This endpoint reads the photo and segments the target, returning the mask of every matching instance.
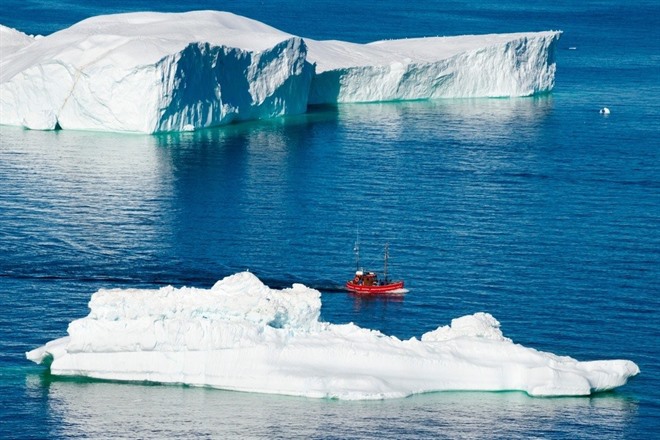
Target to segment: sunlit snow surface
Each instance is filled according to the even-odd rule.
[[[245,272],[227,277],[208,289],[166,287],[159,290],[100,290],[92,296],[89,316],[70,323],[67,336],[53,341],[26,354],[29,360],[48,365],[53,374],[120,380],[187,384],[242,391],[346,399],[374,399],[402,397],[417,393],[451,390],[522,390],[533,396],[586,395],[624,385],[628,378],[639,373],[638,365],[626,360],[609,360],[585,362],[524,347],[503,336],[498,321],[485,312],[454,319],[450,326],[442,326],[417,338],[402,340],[351,324],[341,325],[319,322],[321,304],[319,292],[299,284],[283,290],[270,289],[251,273]]]
[[[254,20],[225,12],[196,11],[186,13],[163,13],[145,12],[99,16],[87,19],[63,30],[41,38],[34,38],[0,25],[0,123],[36,129],[77,129],[149,133],[168,131],[186,131],[243,120],[258,119],[305,112],[309,104],[326,104],[439,98],[528,96],[553,89],[555,73],[554,46],[561,33],[556,31],[472,36],[406,39],[360,44],[338,41],[316,41],[291,35]]]

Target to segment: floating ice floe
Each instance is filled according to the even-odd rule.
[[[70,323],[67,336],[26,353],[27,359],[49,366],[52,374],[129,381],[146,381],[216,387],[229,390],[339,399],[377,399],[409,396],[416,393],[455,390],[521,390],[533,396],[585,395],[618,387],[640,372],[636,364],[626,360],[606,360],[585,362],[524,347],[503,336],[497,320],[487,313],[478,313],[453,320],[451,324],[408,340],[403,340],[351,324],[338,325],[319,321],[321,304],[319,292],[299,284],[283,290],[270,289],[251,273],[245,272],[227,277],[208,289],[164,287],[158,290],[119,289],[98,291],[91,298],[89,316]]]
[[[186,131],[244,120],[268,118],[305,112],[309,104],[325,104],[442,98],[527,96],[552,90],[554,84],[555,70],[554,51],[560,32],[553,31],[473,36],[420,38],[359,44],[337,41],[314,41],[289,34],[254,20],[225,12],[195,11],[184,13],[164,13],[144,12],[99,16],[87,19],[68,28],[37,39],[0,25],[0,123],[36,129],[76,129],[149,133],[169,131]]]

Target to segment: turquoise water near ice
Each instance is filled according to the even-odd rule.
[[[385,38],[559,29],[565,31],[558,47],[556,89],[549,95],[527,99],[465,100],[354,105],[315,109],[306,115],[190,133],[140,136],[77,132],[35,132],[0,125],[0,436],[8,438],[160,438],[164,437],[257,438],[651,438],[660,430],[660,299],[660,44],[657,2],[586,1],[536,5],[529,2],[428,2],[418,5],[394,2],[243,2],[239,5],[208,2],[7,2],[0,11],[0,23],[31,33],[49,33],[92,15],[133,10],[223,9],[246,15],[289,32],[318,39],[333,38],[362,42]],[[222,277],[248,268],[274,288],[301,281],[322,291],[323,319],[337,323],[352,322],[404,338],[418,336],[465,314],[486,310],[500,321],[505,335],[524,345],[583,360],[617,358],[633,359],[643,372],[617,391],[586,398],[536,399],[520,393],[439,393],[381,402],[344,402],[224,392],[216,390],[56,379],[24,359],[24,352],[66,333],[69,321],[86,315],[90,294],[103,287],[209,286]],[[409,292],[403,299],[356,299],[340,289],[354,268],[353,241],[359,227],[364,264],[379,269],[382,244],[390,242],[392,276],[405,278]],[[597,112],[604,105],[613,111],[607,118]]]

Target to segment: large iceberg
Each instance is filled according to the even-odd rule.
[[[316,64],[316,72],[313,78],[309,101],[313,104],[320,104],[449,98],[500,97],[528,96],[550,91],[554,86],[556,66],[554,59],[555,45],[561,33],[548,30],[548,32],[458,36],[379,41],[363,45],[338,41],[321,41],[306,40],[309,48],[308,59]]]
[[[241,120],[265,118],[305,111],[313,67],[306,60],[306,47],[301,38],[288,35],[256,21],[226,13],[212,12],[190,12],[185,14],[135,13],[93,17],[66,29],[36,40],[18,50],[12,50],[0,60],[0,119],[2,123],[40,129],[64,128],[152,133],[200,128]],[[4,33],[17,33],[5,28]]]
[[[260,119],[305,112],[309,104],[324,104],[441,98],[527,96],[553,89],[555,72],[554,47],[560,31],[472,36],[420,38],[359,44],[337,41],[314,41],[289,34],[254,20],[225,12],[196,11],[184,13],[141,12],[92,17],[48,36],[35,38],[0,25],[0,123],[36,129],[78,129],[150,133],[199,129],[240,120]]]
[[[453,320],[450,326],[444,326],[416,338],[403,340],[351,324],[338,325],[319,321],[321,304],[319,292],[299,284],[283,290],[271,290],[250,272],[228,276],[209,289],[164,287],[159,290],[100,290],[92,296],[89,316],[70,323],[67,336],[50,342],[26,354],[28,359],[49,366],[52,374],[83,376],[102,379],[184,384],[250,392],[272,393],[323,398],[356,399],[378,399],[408,396],[417,393],[451,390],[522,390],[533,396],[585,395],[618,387],[640,372],[637,365],[628,360],[609,360],[585,362],[524,347],[503,336],[497,321],[490,314],[478,313]]]

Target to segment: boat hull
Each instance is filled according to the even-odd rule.
[[[364,294],[374,295],[391,293],[404,288],[404,281],[398,281],[382,285],[365,285],[357,284],[351,281],[346,282],[346,287],[349,291],[357,293]]]

